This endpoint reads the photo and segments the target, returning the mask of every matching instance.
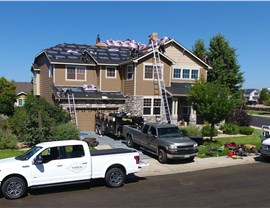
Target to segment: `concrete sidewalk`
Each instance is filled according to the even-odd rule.
[[[145,159],[144,161],[149,163],[150,165],[142,168],[141,172],[135,174],[140,177],[159,175],[163,175],[179,173],[195,171],[207,169],[217,168],[238,165],[249,164],[256,163],[256,162],[255,158],[260,156],[257,155],[255,156],[251,156],[243,157],[243,159],[233,159],[229,157],[224,156],[220,157],[206,158],[198,158],[196,157],[193,162],[181,163],[177,162],[177,163],[164,164],[160,164],[157,160],[153,159]]]

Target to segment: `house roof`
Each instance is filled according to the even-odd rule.
[[[245,89],[244,94],[249,94],[255,91],[260,91],[257,89]]]
[[[24,93],[25,94],[29,94],[32,90],[33,87],[31,82],[15,82],[16,89],[16,93],[17,95],[20,94]]]
[[[166,87],[166,89],[169,95],[172,96],[186,96],[188,92],[188,91],[192,85],[191,83],[178,83],[172,82],[170,87]]]
[[[42,54],[45,53],[45,54],[51,63],[59,63],[78,64],[86,64],[82,59],[82,53],[89,45],[72,44],[62,43],[44,50],[35,57],[37,57]],[[91,64],[95,65],[94,61],[92,59],[90,63],[87,64]]]
[[[115,100],[125,100],[125,99],[124,95],[120,92],[102,92],[98,90],[93,90],[87,91],[82,87],[62,86],[52,86],[51,89],[55,97],[59,99],[68,99],[67,94],[68,92],[74,94],[74,98],[77,100],[104,100],[108,99]],[[62,92],[63,94],[60,93]]]

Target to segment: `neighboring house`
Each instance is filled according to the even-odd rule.
[[[48,102],[61,104],[64,108],[68,108],[68,99],[65,92],[70,91],[74,93],[76,105],[79,128],[82,131],[90,131],[94,130],[95,111],[123,111],[142,116],[148,121],[155,121],[160,114],[161,98],[158,88],[157,75],[154,71],[153,62],[154,53],[151,49],[139,50],[135,57],[133,52],[130,48],[121,46],[98,44],[92,45],[68,44],[64,43],[41,51],[35,58],[31,69],[34,76],[34,94],[44,97]],[[188,121],[196,121],[196,115],[187,102],[187,92],[191,85],[200,77],[207,78],[207,71],[212,68],[193,54],[174,39],[168,39],[164,44],[164,51],[159,53],[161,62],[160,64],[163,74],[162,74],[166,88],[173,124],[183,120]]]
[[[250,104],[255,104],[257,103],[260,96],[260,90],[256,89],[245,89],[244,92],[244,97],[247,103],[248,102]]]
[[[28,94],[33,90],[33,87],[31,82],[15,82],[16,90],[16,101],[15,106],[22,107],[24,104]]]

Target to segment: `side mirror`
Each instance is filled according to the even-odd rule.
[[[39,154],[34,160],[34,164],[38,165],[36,164],[42,164],[43,162],[42,156]]]

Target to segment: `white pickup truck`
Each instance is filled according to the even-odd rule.
[[[23,197],[27,192],[28,188],[36,188],[50,186],[70,184],[75,183],[88,182],[92,179],[101,178],[105,178],[107,186],[115,188],[123,185],[125,180],[125,176],[129,174],[139,172],[141,167],[149,165],[140,160],[139,153],[135,150],[126,149],[120,148],[116,149],[98,150],[90,151],[87,142],[76,140],[69,140],[67,141],[58,141],[46,142],[38,144],[25,153],[19,156],[0,160],[0,184],[3,195],[8,199],[15,199]]]

